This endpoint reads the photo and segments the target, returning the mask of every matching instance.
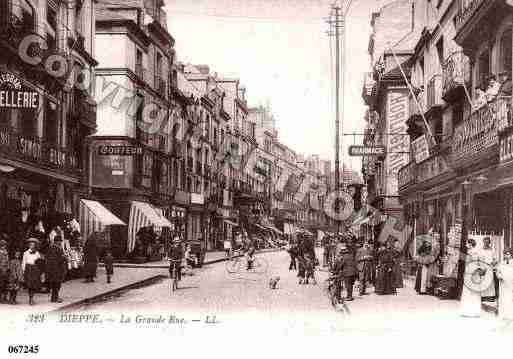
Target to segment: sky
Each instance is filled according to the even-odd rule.
[[[277,123],[279,140],[300,154],[317,154],[334,162],[335,125],[334,84],[334,42],[326,33],[330,26],[326,23],[333,0],[166,0],[169,31],[175,39],[178,60],[187,63],[209,65],[212,73],[217,72],[220,76],[240,78],[242,84],[247,88],[246,95],[250,107],[269,102]],[[391,0],[354,0],[347,17],[345,94],[341,133],[362,133],[365,125],[363,117],[366,109],[361,97],[364,74],[370,67],[367,49],[370,32],[370,15]],[[349,158],[347,147],[352,144],[361,144],[362,136],[341,136],[341,158],[348,167],[360,171],[360,158]],[[347,4],[347,0],[341,2]]]

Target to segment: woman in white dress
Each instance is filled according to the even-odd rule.
[[[478,259],[476,251],[476,242],[471,238],[467,240],[467,254],[465,262],[465,271],[464,280],[460,303],[461,316],[466,317],[479,317],[481,313],[481,292],[471,285],[472,277],[474,274],[474,270],[472,267],[472,263]]]
[[[513,262],[510,249],[504,252],[504,261],[498,266],[497,271],[497,276],[499,280],[500,287],[499,288],[498,315],[500,319],[509,320],[513,320]]]

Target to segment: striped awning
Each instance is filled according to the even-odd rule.
[[[157,209],[150,204],[144,202],[132,201],[130,212],[128,231],[128,240],[127,249],[129,253],[135,248],[135,239],[138,232],[141,228],[153,226],[156,227],[172,227],[172,225],[163,215],[161,209]]]
[[[79,209],[79,221],[81,230],[81,234],[84,239],[87,239],[93,232],[102,232],[106,226],[113,225],[127,225],[100,203],[96,201],[81,199]]]

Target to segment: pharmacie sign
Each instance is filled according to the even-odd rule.
[[[39,105],[39,93],[23,86],[21,80],[16,75],[6,72],[0,72],[0,108],[30,110],[36,110]]]

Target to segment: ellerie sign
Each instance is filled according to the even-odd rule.
[[[349,155],[352,156],[380,156],[385,155],[385,148],[382,146],[363,146],[353,145],[349,147]]]
[[[0,73],[0,108],[19,109],[34,110],[38,108],[39,104],[39,93],[35,91],[27,90],[23,88],[21,80],[13,74],[9,73]]]

